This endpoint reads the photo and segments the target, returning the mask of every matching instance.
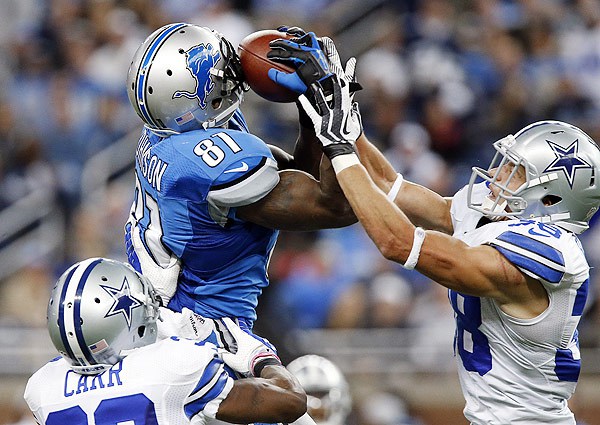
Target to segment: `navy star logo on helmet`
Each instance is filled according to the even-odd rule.
[[[546,141],[552,149],[556,157],[552,163],[543,172],[558,171],[563,171],[571,188],[573,188],[574,178],[575,180],[575,174],[578,169],[593,168],[590,164],[581,158],[577,156],[579,145],[579,139],[575,139],[566,149],[561,146],[546,139]]]
[[[124,279],[120,289],[118,289],[108,286],[100,285],[114,300],[113,304],[105,316],[106,317],[112,316],[118,314],[123,314],[129,328],[131,328],[132,309],[141,306],[143,302],[141,302],[131,295],[130,286],[126,276]]]
[[[192,47],[185,52],[187,67],[196,82],[196,87],[195,92],[191,92],[183,90],[178,90],[173,94],[173,98],[184,97],[190,99],[197,99],[200,107],[206,109],[206,99],[208,95],[214,88],[215,84],[212,80],[210,71],[220,59],[221,55],[219,49],[214,49],[211,43],[205,44],[203,43]]]

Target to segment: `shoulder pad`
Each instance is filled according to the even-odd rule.
[[[507,223],[505,230],[488,243],[495,248],[523,272],[536,279],[554,284],[558,284],[562,279],[566,271],[565,260],[561,247],[565,245],[560,240],[562,231],[555,226],[529,220],[523,220]]]

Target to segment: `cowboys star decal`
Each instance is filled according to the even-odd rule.
[[[577,138],[573,143],[566,148],[561,147],[561,146],[546,139],[546,141],[552,149],[556,157],[552,163],[543,172],[556,171],[563,171],[565,174],[571,188],[573,187],[574,180],[577,169],[592,168],[591,165],[581,158],[577,157],[579,141]]]
[[[105,316],[106,317],[112,316],[120,313],[124,316],[129,328],[131,327],[131,318],[133,309],[142,305],[142,303],[131,295],[129,283],[126,277],[125,277],[120,290],[109,286],[101,286],[114,300],[113,304]]]

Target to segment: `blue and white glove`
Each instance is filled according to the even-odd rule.
[[[352,56],[346,63],[345,69],[342,65],[339,54],[332,39],[328,37],[321,37],[321,44],[329,62],[330,70],[339,77],[341,81],[349,84],[350,99],[353,100],[356,91],[362,90],[362,86],[357,82],[355,73],[356,69],[356,59]]]
[[[362,125],[361,118],[357,103],[352,101],[349,89],[349,84],[341,81],[335,74],[330,80],[334,91],[328,100],[320,84],[312,84],[310,88],[311,101],[305,94],[299,97],[300,104],[312,122],[317,136],[322,145],[322,150],[330,160],[337,156],[354,153],[354,143],[362,132]]]
[[[290,40],[284,39],[278,39],[270,42],[271,50],[267,55],[268,58],[278,62],[292,66],[297,71],[293,73],[287,73],[271,68],[268,72],[269,78],[275,82],[297,93],[301,94],[305,93],[311,84],[322,81],[332,75],[327,58],[320,45],[319,40],[313,32],[305,33],[302,29],[295,27],[290,28],[280,27],[278,30],[298,37]]]
[[[171,254],[168,264],[164,267],[156,263],[147,251],[141,239],[139,229],[129,221],[125,226],[125,237],[126,251],[129,263],[139,272],[149,279],[160,298],[163,306],[167,306],[169,301],[176,291],[178,279],[181,269],[180,260],[175,256]]]
[[[281,362],[274,350],[266,345],[256,337],[254,337],[243,330],[230,318],[214,319],[215,325],[219,333],[226,333],[234,341],[227,348],[221,350],[222,358],[225,364],[235,371],[246,377],[253,376],[259,377],[263,368],[269,365],[281,365]]]

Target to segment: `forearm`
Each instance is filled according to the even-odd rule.
[[[306,401],[306,394],[296,378],[284,367],[280,365],[270,365],[263,368],[259,377],[267,380],[272,384],[288,391],[295,396],[295,398],[301,401]]]
[[[308,231],[329,228],[343,227],[356,222],[356,217],[336,182],[337,191],[332,187],[323,186],[324,182],[318,181],[304,172],[295,170],[280,171],[280,180],[276,187],[266,196],[253,204],[238,208],[237,213],[238,217],[269,228],[298,231]],[[324,165],[325,169],[331,165]]]
[[[501,256],[492,248],[487,246],[473,248],[458,239],[436,231],[423,232],[414,256],[414,260],[411,266],[438,283],[451,289],[477,296],[489,296],[500,300],[501,295],[490,277],[492,268],[488,263],[496,264],[488,258]],[[394,204],[392,204],[370,179],[364,167],[358,164],[338,171],[337,177],[345,194],[366,232],[386,259],[405,265],[418,240],[415,226],[409,221],[407,216]]]
[[[431,230],[436,230],[448,234],[453,234],[453,226],[450,213],[451,200],[443,197],[435,192],[423,186],[410,182],[404,181],[394,201],[395,204],[403,211],[413,224]]]
[[[355,144],[355,149],[360,159],[361,164],[362,164],[371,178],[375,185],[385,193],[388,193],[392,186],[397,176],[397,172],[377,147],[371,143],[363,133],[357,140]]]
[[[337,208],[341,217],[346,216],[355,217],[352,209],[341,188],[330,160],[325,156],[323,156],[320,166],[320,174],[321,178],[319,183],[319,187],[322,194],[322,201],[323,205],[337,205]]]
[[[452,233],[452,225],[450,215],[450,202],[438,194],[420,185],[404,180],[396,197],[392,200],[406,215],[412,223],[427,229],[437,230],[446,233]],[[376,186],[385,193],[389,193],[398,175],[396,171],[382,153],[362,134],[354,145],[362,164]]]
[[[304,171],[308,173],[318,180],[320,179],[319,169],[322,155],[320,144],[316,136],[311,122],[309,118],[304,116],[305,112],[299,107],[299,135],[294,148],[294,158],[296,169]]]
[[[222,402],[216,415],[217,419],[232,423],[246,423],[253,422],[276,423],[280,422],[291,423],[297,419],[306,412],[306,394],[297,381],[283,366],[268,366],[263,369],[259,378],[238,379],[226,399]]]
[[[337,174],[337,178],[354,212],[369,236],[384,256],[388,259],[404,264],[411,250],[415,226],[411,223],[406,215],[396,206],[387,199],[385,193],[379,189],[369,177],[365,168],[359,164],[345,169]]]

